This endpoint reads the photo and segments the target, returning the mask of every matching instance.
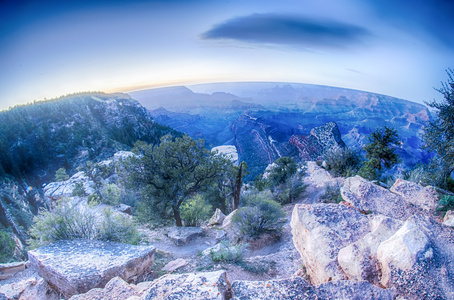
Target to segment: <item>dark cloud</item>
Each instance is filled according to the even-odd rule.
[[[344,48],[353,43],[362,42],[364,38],[368,36],[369,32],[364,28],[348,24],[333,21],[309,19],[301,16],[273,14],[254,14],[248,16],[232,18],[221,24],[215,26],[208,31],[202,34],[202,38],[207,39],[227,39],[255,43],[260,43],[306,47],[327,47]]]

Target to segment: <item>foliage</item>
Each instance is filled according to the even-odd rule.
[[[342,148],[339,147],[328,150],[323,157],[327,165],[327,170],[334,176],[350,177],[356,175],[359,170],[361,162],[361,156],[359,152],[346,147]]]
[[[243,255],[244,250],[246,246],[245,244],[241,244],[233,245],[231,242],[227,241],[222,241],[220,244],[220,249],[217,251],[210,250],[210,256],[213,262],[238,262],[242,261]]]
[[[38,102],[31,104],[19,106],[0,112],[0,177],[7,176],[18,178],[35,175],[43,170],[56,170],[56,166],[70,166],[74,158],[84,149],[88,152],[89,159],[93,159],[101,155],[112,154],[116,151],[128,149],[139,139],[151,143],[158,142],[160,137],[168,133],[179,135],[176,131],[152,121],[145,109],[126,96],[107,95],[102,93],[92,93],[74,95],[54,100]]]
[[[271,184],[275,186],[286,183],[288,179],[292,177],[297,171],[297,165],[293,158],[289,157],[281,157],[275,161],[268,178]]]
[[[400,161],[399,156],[395,152],[394,146],[400,143],[400,140],[396,130],[385,126],[382,128],[378,128],[368,136],[369,143],[364,146],[364,150],[366,151],[366,156],[368,160],[359,171],[360,175],[364,175],[368,179],[378,179],[381,173],[384,168],[389,168]]]
[[[59,182],[61,181],[65,181],[69,179],[69,175],[67,175],[66,170],[65,168],[60,168],[56,171],[55,176],[55,181]]]
[[[72,196],[79,197],[85,197],[87,195],[84,187],[83,183],[79,182],[76,182],[74,188],[72,192]]]
[[[135,226],[131,220],[118,216],[114,216],[109,212],[105,212],[101,219],[90,209],[79,207],[69,200],[63,198],[52,210],[41,210],[38,215],[34,218],[34,222],[29,231],[31,237],[30,241],[31,247],[37,247],[54,241],[63,240],[84,239],[114,241],[118,241],[126,243],[136,243],[138,234]]]
[[[103,203],[110,205],[116,205],[120,204],[121,193],[122,193],[121,189],[115,184],[110,184],[108,183],[104,185],[103,186],[101,190],[102,199],[101,199]]]
[[[0,263],[8,263],[12,261],[14,253],[15,247],[16,246],[14,241],[11,237],[10,234],[4,231],[0,230],[0,246],[1,244],[0,251]]]
[[[164,212],[171,208],[177,226],[182,226],[181,212],[180,207],[186,199],[195,194],[205,190],[219,179],[227,165],[227,161],[221,157],[219,157],[205,148],[203,140],[196,141],[187,136],[173,139],[169,134],[161,138],[159,145],[151,145],[141,142],[136,143],[134,150],[138,156],[129,158],[126,169],[129,174],[129,180],[130,184],[139,185],[143,187],[144,195],[144,199],[150,199]]]
[[[288,157],[281,157],[275,161],[274,164],[269,173],[267,182],[266,186],[270,187],[273,192],[274,198],[277,201],[282,204],[291,203],[303,192],[305,191],[306,187],[302,181],[302,177],[304,176],[304,172],[299,170],[297,163],[292,158]],[[258,181],[259,186],[260,188],[260,181]]]
[[[181,216],[184,222],[184,226],[200,226],[202,222],[207,220],[210,216],[212,209],[211,205],[207,204],[204,198],[199,194],[193,196],[182,204],[181,209]]]
[[[97,239],[105,241],[119,242],[123,243],[132,244],[136,245],[140,243],[141,239],[137,227],[132,220],[128,218],[118,214],[114,214],[110,209],[104,210],[104,220],[100,225],[100,229],[99,236]]]
[[[280,231],[282,227],[281,219],[285,217],[285,213],[281,208],[280,204],[269,198],[262,198],[263,195],[258,194],[250,198],[245,207],[241,207],[233,217],[232,221],[238,225],[240,232],[245,239],[251,238],[256,239],[263,233],[267,232]]]
[[[437,210],[440,211],[447,211],[453,209],[454,209],[454,196],[450,195],[444,195],[439,201],[437,206]]]
[[[326,203],[339,203],[344,200],[343,199],[341,195],[340,188],[338,185],[326,185],[325,188],[324,192],[320,198],[321,202]]]
[[[443,167],[440,171],[444,182],[450,177],[450,175],[454,170],[454,71],[448,68],[447,72],[448,78],[447,82],[442,83],[442,87],[438,90],[443,96],[443,100],[439,102],[435,101],[435,100],[426,104],[430,107],[435,109],[436,117],[434,121],[424,128],[423,140],[425,149],[436,152],[437,156],[436,158]]]

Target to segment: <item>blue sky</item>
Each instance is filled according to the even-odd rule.
[[[81,91],[128,91],[150,87],[226,81],[272,81],[309,83],[344,87],[380,93],[419,102],[441,98],[436,90],[447,77],[444,70],[454,66],[454,13],[454,2],[447,0],[372,0],[368,1],[358,0],[224,0],[86,1],[37,1],[7,0],[0,3],[0,109],[19,104]]]

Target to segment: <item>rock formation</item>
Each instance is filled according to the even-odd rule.
[[[345,147],[345,144],[341,138],[341,135],[338,126],[335,122],[330,122],[321,126],[313,128],[310,133],[310,135],[293,135],[290,139],[290,143],[298,149],[299,155],[303,160],[316,160],[320,158],[327,150],[339,147],[341,148]]]
[[[36,270],[50,285],[56,289],[66,297],[86,292],[93,288],[102,287],[113,277],[118,276],[127,281],[135,281],[140,279],[142,275],[149,272],[154,259],[155,247],[147,246],[135,246],[117,243],[83,240],[75,240],[73,241],[60,241],[28,252],[30,263],[30,267]]]

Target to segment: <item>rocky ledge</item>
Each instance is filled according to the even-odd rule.
[[[114,277],[118,276],[128,282],[132,282],[139,281],[144,274],[148,274],[153,263],[155,248],[148,246],[135,246],[118,243],[83,240],[77,240],[73,241],[60,241],[28,252],[30,263],[30,267],[36,270],[40,276],[44,278],[50,285],[67,298],[73,295],[84,293],[94,288],[104,287],[108,281]]]

